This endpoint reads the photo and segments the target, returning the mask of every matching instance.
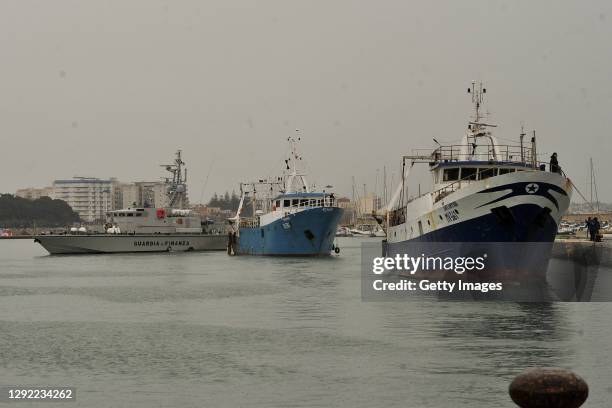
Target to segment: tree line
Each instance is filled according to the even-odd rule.
[[[31,200],[14,196],[10,194],[0,194],[0,227],[7,228],[55,227],[67,226],[79,221],[79,217],[66,202],[45,197],[35,200]]]
[[[230,210],[235,211],[238,209],[240,198],[233,190],[231,194],[226,191],[224,195],[218,195],[215,193],[208,203],[208,207],[217,207],[223,210]]]

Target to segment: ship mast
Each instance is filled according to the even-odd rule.
[[[188,207],[187,188],[187,170],[182,167],[186,164],[182,159],[182,150],[177,150],[175,159],[173,164],[161,165],[172,175],[171,179],[166,177],[166,182],[169,184],[166,193],[168,200],[168,207],[181,209]]]
[[[285,181],[285,193],[300,192],[304,192],[309,193],[310,191],[305,175],[299,167],[299,162],[303,159],[298,153],[297,142],[301,140],[299,136],[299,129],[296,129],[297,138],[295,137],[288,137],[287,139],[290,145],[289,159],[285,159],[285,169],[284,173]],[[294,190],[294,184],[297,180],[301,181],[301,190]]]
[[[474,119],[474,123],[479,123],[480,119],[480,108],[483,101],[483,96],[487,89],[483,87],[482,81],[477,88],[475,81],[472,81],[472,85],[471,88],[468,88],[468,93],[471,93],[472,98],[472,102],[474,105],[475,112]]]
[[[471,87],[467,89],[467,93],[471,94],[474,107],[474,112],[473,121],[469,122],[466,142],[462,154],[469,159],[475,159],[477,156],[476,152],[478,145],[477,138],[487,138],[489,141],[494,160],[498,159],[499,155],[497,143],[492,134],[487,128],[492,128],[497,127],[497,125],[485,123],[481,121],[484,115],[481,112],[482,105],[484,100],[484,94],[486,94],[486,88],[484,88],[482,82],[477,85],[475,81],[472,81]]]

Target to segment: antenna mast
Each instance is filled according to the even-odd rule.
[[[285,192],[289,193],[293,192],[294,182],[298,179],[302,182],[301,190],[297,190],[294,192],[311,192],[304,174],[298,167],[298,163],[303,159],[298,153],[297,142],[301,140],[299,134],[299,129],[296,129],[296,137],[288,137],[287,139],[290,144],[290,153],[289,158],[285,160]]]
[[[485,92],[486,94],[486,88],[482,88],[484,87],[481,81],[477,87],[475,80],[474,82],[473,80],[470,88],[466,92],[471,93],[475,111],[474,122],[478,123],[481,118],[480,114],[480,110],[484,97]]]
[[[187,171],[182,167],[186,164],[182,159],[182,152],[179,148],[176,153],[176,157],[173,164],[166,165],[162,165],[172,176],[170,184],[167,189],[168,205],[169,207],[184,208],[188,205],[186,190],[186,183]]]

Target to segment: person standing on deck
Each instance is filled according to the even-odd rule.
[[[560,169],[557,157],[557,153],[555,152],[551,155],[550,160],[550,162],[549,166],[550,172],[559,173],[560,173]]]

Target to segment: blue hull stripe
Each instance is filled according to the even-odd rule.
[[[536,204],[521,204],[510,208],[507,218],[502,218],[498,215],[491,213],[430,232],[407,241],[426,242],[553,242],[557,232],[557,224],[548,211]],[[389,242],[390,245],[401,243]]]

